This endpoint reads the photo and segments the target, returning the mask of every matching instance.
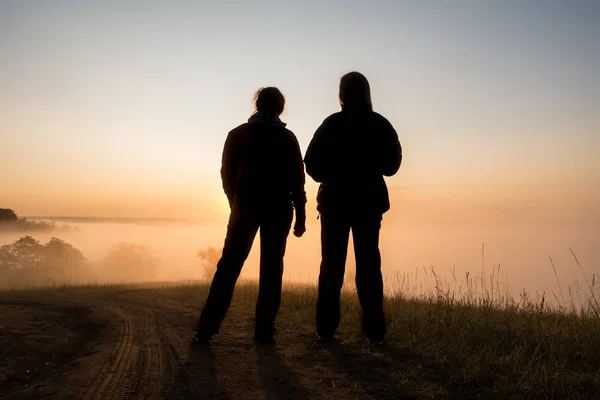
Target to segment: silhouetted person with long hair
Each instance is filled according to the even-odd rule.
[[[196,343],[208,343],[213,335],[217,333],[231,301],[235,285],[259,228],[261,244],[259,293],[256,308],[256,322],[254,340],[263,343],[273,343],[274,325],[280,304],[282,284],[283,262],[287,239],[292,223],[294,208],[296,213],[294,236],[301,237],[305,231],[305,209],[306,197],[304,187],[305,182],[304,167],[298,142],[295,136],[279,118],[284,109],[285,98],[277,88],[269,87],[258,90],[255,96],[256,113],[246,122],[228,133],[223,152],[221,174],[223,187],[231,208],[222,257],[218,263],[207,300],[201,313],[199,327],[193,338]]]
[[[322,262],[320,268],[316,319],[319,338],[323,341],[331,341],[339,324],[340,314],[340,294],[343,284],[350,229],[353,235],[356,263],[356,286],[362,310],[362,329],[370,340],[376,342],[383,342],[387,329],[383,309],[383,286],[379,245],[379,233],[383,214],[390,208],[389,195],[383,176],[393,176],[398,171],[402,158],[402,152],[397,133],[387,119],[373,111],[369,84],[364,75],[352,71],[341,78],[339,92],[339,99],[342,111],[329,116],[317,130],[306,152],[305,159],[307,173],[320,184],[317,199],[321,220]]]

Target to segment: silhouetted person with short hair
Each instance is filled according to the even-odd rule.
[[[339,100],[343,111],[330,115],[317,130],[306,152],[305,159],[307,173],[320,184],[317,198],[321,221],[322,262],[320,268],[316,319],[319,338],[323,341],[332,340],[340,320],[340,294],[343,284],[350,229],[353,235],[356,263],[356,286],[362,310],[362,329],[371,341],[380,342],[384,340],[387,330],[383,309],[383,285],[379,247],[379,233],[383,214],[390,208],[389,195],[383,176],[393,176],[398,171],[402,158],[402,149],[396,132],[387,119],[372,110],[370,86],[366,78],[358,72],[351,72],[341,78],[339,92]]]
[[[207,300],[201,313],[199,327],[193,338],[196,343],[209,343],[212,336],[217,333],[231,302],[235,285],[259,228],[261,243],[259,293],[256,308],[256,322],[254,340],[263,343],[273,343],[274,325],[280,304],[282,285],[283,263],[287,239],[291,227],[294,208],[296,213],[294,236],[301,237],[305,231],[305,209],[306,197],[304,187],[305,182],[304,167],[298,142],[295,136],[279,118],[284,109],[285,98],[275,86],[259,89],[255,96],[256,113],[246,122],[230,132],[226,140],[223,152],[221,174],[223,187],[231,208],[222,257],[218,263]]]

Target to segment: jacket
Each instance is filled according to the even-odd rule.
[[[291,206],[295,207],[297,212],[304,212],[306,200],[306,196],[304,188],[305,180],[304,167],[298,141],[294,134],[283,126],[264,122],[258,123],[245,123],[229,132],[224,147],[222,158],[221,176],[224,191],[231,205],[236,204],[247,208],[258,209],[268,209],[272,207],[284,207]]]
[[[317,182],[321,183],[317,199],[319,212],[323,212],[329,209],[338,209],[354,212],[370,212],[385,213],[390,207],[389,195],[383,176],[393,176],[398,170],[402,160],[402,148],[396,132],[388,120],[379,114],[369,110],[355,111],[342,111],[329,116],[316,131],[305,155],[306,172]]]

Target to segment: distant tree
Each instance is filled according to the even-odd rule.
[[[90,278],[91,270],[86,259],[81,252],[68,243],[54,237],[45,245],[40,244],[39,241],[30,236],[25,236],[11,244],[0,247],[0,283],[12,285],[37,285],[47,283],[62,283],[67,282],[74,283],[83,281]]]
[[[111,248],[107,257],[100,261],[98,271],[100,277],[113,282],[151,281],[157,279],[158,261],[152,254],[149,248],[145,246],[132,244],[122,242],[115,245]]]
[[[197,255],[202,261],[204,277],[208,281],[212,280],[217,268],[217,264],[220,259],[222,255],[222,249],[218,249],[213,247],[208,247],[207,249],[199,251]]]
[[[66,278],[72,278],[78,280],[86,275],[89,277],[89,269],[86,258],[81,251],[75,248],[71,245],[53,236],[45,246],[44,250],[45,262],[49,268],[53,270],[56,276],[62,275]]]
[[[18,218],[15,212],[11,209],[6,209],[0,208],[0,222],[5,222],[10,221],[8,222],[13,222],[18,220]]]
[[[16,269],[31,271],[41,267],[44,263],[44,246],[40,244],[37,240],[30,236],[25,236],[11,244],[0,247],[0,264]]]
[[[20,261],[17,256],[13,250],[13,245],[5,245],[0,247],[0,287],[13,285],[17,280],[17,275],[19,275],[21,265]]]
[[[78,229],[67,225],[57,225],[55,221],[30,221],[25,218],[19,218],[15,212],[11,209],[4,209],[0,208],[0,232],[38,232],[43,231],[66,232],[77,230]]]

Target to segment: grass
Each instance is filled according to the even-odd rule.
[[[360,307],[355,293],[347,289],[342,296],[342,319],[338,333],[342,344],[362,349],[352,361],[356,370],[346,368],[348,373],[353,373],[358,385],[374,393],[386,393],[386,388],[400,384],[410,388],[410,392],[424,398],[541,399],[585,399],[600,398],[600,324],[595,301],[591,300],[584,309],[576,310],[562,306],[548,306],[542,298],[537,304],[525,295],[515,300],[491,293],[489,284],[487,293],[466,289],[463,296],[447,292],[438,284],[439,290],[414,297],[400,291],[386,298],[385,305],[389,331],[383,357],[378,350],[365,346],[360,329]],[[315,287],[289,283],[285,288],[278,323],[278,332],[301,331],[301,335],[312,336],[314,328],[314,310],[317,295]],[[183,301],[202,304],[207,289],[190,284],[168,289]],[[250,315],[257,293],[256,283],[244,282],[236,290],[236,300],[248,304]]]
[[[560,292],[549,302],[546,293],[536,298],[524,291],[515,299],[500,282],[501,265],[494,265],[485,277],[485,255],[482,247],[482,272],[480,276],[466,275],[462,281],[453,272],[451,280],[442,279],[433,268],[423,270],[433,289],[425,290],[406,274],[397,273],[386,279],[388,288],[385,306],[388,321],[387,358],[383,359],[367,348],[355,362],[369,367],[371,372],[358,368],[355,377],[359,384],[377,391],[377,386],[389,386],[393,380],[412,386],[412,392],[424,397],[523,399],[600,399],[600,309],[598,299],[600,285],[595,274],[589,280],[575,254],[571,253],[584,278],[586,289],[582,290],[576,285],[563,292],[554,264],[550,259]],[[309,336],[314,328],[314,310],[317,295],[315,286],[286,284],[278,325],[281,330],[301,330]],[[343,342],[358,344],[364,341],[360,329],[360,307],[355,291],[347,284],[342,295],[342,319],[338,333]],[[246,282],[235,293],[247,304],[254,304],[256,293],[255,284]],[[187,294],[197,298],[188,301],[200,301],[198,287],[185,285],[174,289],[181,295]],[[374,358],[376,362],[369,364],[368,360]],[[423,380],[434,381],[424,385]]]
[[[489,276],[472,277],[468,275],[461,281],[454,274],[451,280],[441,279],[432,268],[424,271],[434,287],[429,291],[419,291],[407,275],[396,273],[387,283],[390,294],[385,301],[385,309],[388,320],[388,338],[384,349],[366,346],[360,328],[360,307],[354,290],[344,290],[342,296],[342,319],[338,333],[340,340],[336,351],[345,358],[343,371],[353,379],[358,387],[371,394],[390,393],[400,386],[420,398],[510,399],[600,399],[600,316],[598,304],[598,280],[595,274],[590,280],[584,275],[586,290],[581,292],[578,287],[559,288],[560,294],[552,296],[555,301],[548,302],[545,294],[536,299],[524,292],[514,299],[500,283],[501,267],[492,266]],[[307,342],[314,342],[314,313],[317,294],[315,286],[287,283],[284,288],[281,310],[277,322],[278,336],[285,347],[285,336],[306,337]],[[161,293],[184,304],[203,304],[209,286],[201,281],[181,284],[153,284],[154,288],[162,285]],[[256,282],[242,281],[237,286],[234,301],[248,308],[248,316],[253,314],[257,291]],[[87,286],[57,285],[53,288],[35,290],[113,290],[119,285]],[[574,253],[577,266],[583,271]]]

